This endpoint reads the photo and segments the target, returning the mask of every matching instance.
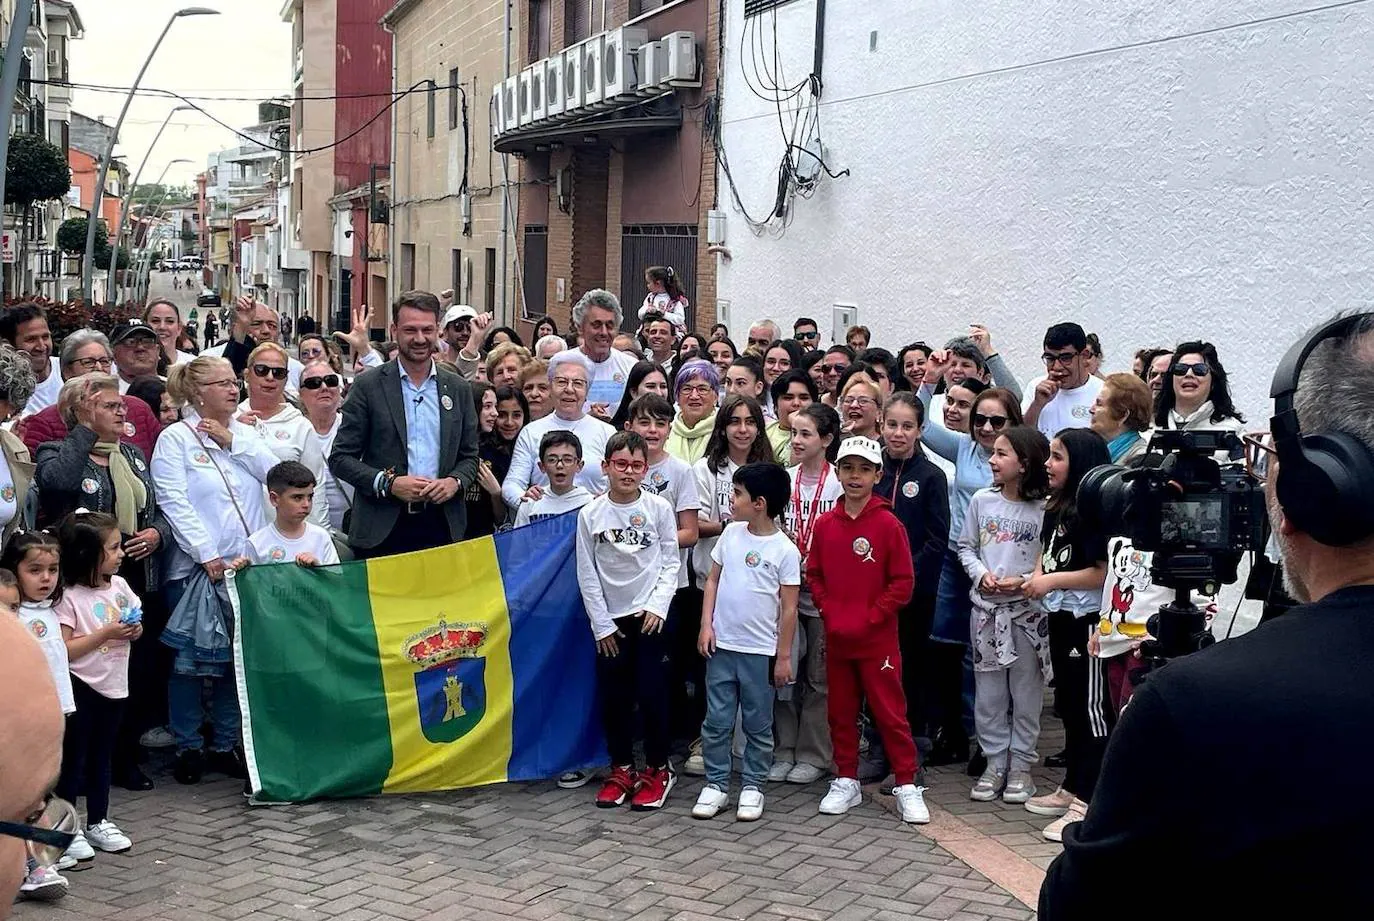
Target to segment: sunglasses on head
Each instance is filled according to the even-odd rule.
[[[1173,365],[1172,370],[1172,374],[1176,377],[1185,377],[1190,370],[1197,377],[1206,377],[1210,372],[1210,368],[1205,362],[1187,363],[1180,362]]]
[[[972,427],[976,429],[985,426],[990,426],[994,430],[1000,430],[1006,426],[1009,421],[1009,417],[1002,415],[987,415],[975,412],[971,416]]]
[[[254,375],[260,378],[265,378],[270,377],[278,381],[284,381],[288,375],[288,368],[268,366],[263,364],[254,364],[251,369]]]
[[[321,376],[302,379],[299,384],[300,389],[307,390],[319,389],[323,387],[335,388],[340,386],[340,377],[336,374],[329,374]]]

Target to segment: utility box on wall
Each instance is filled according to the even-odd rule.
[[[845,341],[845,333],[849,328],[858,324],[858,304],[836,303],[833,305],[832,324],[832,342],[843,345]]]

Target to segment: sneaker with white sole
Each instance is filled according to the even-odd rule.
[[[54,867],[35,866],[25,877],[20,887],[19,894],[22,899],[41,901],[54,901],[67,895],[68,882]]]
[[[970,799],[974,801],[987,802],[994,801],[1006,785],[1006,773],[988,765],[970,791]]]
[[[159,726],[148,730],[141,735],[139,742],[143,747],[153,749],[160,749],[174,747],[176,743],[174,738],[166,727]]]
[[[74,857],[65,852],[60,858],[55,868],[60,871],[68,871],[84,869],[88,864],[84,866]]]
[[[741,792],[737,803],[736,820],[746,822],[755,821],[762,817],[764,809],[764,795],[757,787],[747,786]]]
[[[82,831],[78,829],[72,842],[64,854],[64,857],[69,857],[79,862],[91,861],[95,856],[95,851]]]
[[[1009,775],[1002,794],[1003,802],[1009,804],[1023,804],[1029,801],[1036,791],[1035,784],[1029,771],[1013,769]]]
[[[702,751],[702,740],[698,738],[692,742],[689,747],[688,756],[683,763],[682,772],[687,775],[694,776],[705,776],[706,768]]]
[[[929,810],[924,801],[924,787],[920,787],[913,784],[895,785],[892,792],[897,804],[899,813],[904,823],[915,824],[927,824],[930,820]]]
[[[94,825],[87,826],[84,833],[92,846],[108,853],[117,853],[129,850],[132,846],[131,840],[111,821],[107,819]]]
[[[1051,793],[1033,797],[1025,803],[1025,810],[1033,814],[1052,818],[1064,815],[1075,798],[1073,795],[1060,786]]]
[[[826,815],[844,815],[853,807],[862,802],[862,791],[858,780],[853,778],[843,778],[837,777],[830,782],[829,789],[819,806],[819,813]]]
[[[1070,823],[1082,821],[1086,816],[1088,804],[1080,799],[1075,797],[1064,815],[1054,821],[1043,830],[1042,834],[1045,839],[1052,842],[1061,843],[1064,830]]]
[[[719,813],[728,803],[728,794],[713,784],[707,784],[702,789],[692,809],[692,817],[699,819],[710,819]]]
[[[794,766],[794,762],[784,761],[775,761],[772,765],[768,773],[767,778],[768,782],[782,782],[786,781],[789,774]]]
[[[557,786],[562,789],[574,789],[579,788],[587,784],[591,778],[591,771],[569,771],[560,775],[557,780]]]
[[[786,778],[786,782],[800,785],[814,782],[825,776],[826,771],[819,767],[803,762],[798,762],[789,772]]]

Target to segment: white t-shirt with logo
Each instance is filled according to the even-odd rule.
[[[329,532],[320,526],[307,521],[303,535],[298,538],[288,538],[279,531],[275,524],[270,524],[256,532],[249,538],[250,560],[255,564],[294,562],[300,554],[308,553],[314,556],[321,565],[333,565],[339,563],[337,551]]]
[[[733,476],[739,465],[726,456],[719,472],[712,472],[707,458],[703,457],[693,465],[693,472],[696,482],[699,501],[699,517],[728,524],[732,519]],[[720,536],[700,538],[692,552],[691,561],[698,578],[698,585],[703,585],[712,565],[712,551]]]
[[[843,496],[843,487],[833,466],[828,466],[821,478],[809,479],[802,476],[801,465],[788,468],[792,486],[783,517],[784,530],[795,540],[798,536],[799,525],[802,517],[813,530],[817,519],[834,507]],[[803,584],[798,606],[800,615],[820,616],[810,593]],[[821,494],[817,500],[818,487]],[[810,514],[814,505],[814,515]]]
[[[1059,431],[1070,428],[1088,428],[1091,423],[1091,408],[1104,384],[1103,380],[1091,375],[1081,387],[1070,390],[1061,389],[1042,409],[1036,426],[1047,439],[1052,439]],[[1035,396],[1032,389],[1024,408],[1028,408]]]
[[[641,486],[646,491],[666,499],[676,513],[684,511],[699,511],[700,505],[697,482],[688,463],[672,455],[665,455],[664,459],[648,468]],[[688,586],[688,563],[692,552],[691,548],[683,548],[680,552],[681,565],[678,577],[678,589]]]
[[[594,636],[599,640],[616,632],[615,619],[646,611],[665,619],[677,585],[680,560],[676,536],[676,514],[666,500],[641,489],[634,501],[624,504],[615,503],[608,494],[596,497],[579,511],[577,538],[577,568],[579,585]]]
[[[606,360],[596,362],[578,348],[553,357],[557,358],[562,355],[576,353],[586,360],[591,369],[587,402],[583,410],[590,412],[592,405],[599,403],[608,404],[612,413],[622,399],[629,372],[637,361],[636,356],[612,348]]]
[[[747,523],[740,521],[727,525],[712,551],[713,562],[722,566],[712,621],[718,648],[736,652],[769,656],[777,653],[781,586],[800,586],[800,552],[781,529],[768,536],[758,536],[750,531]]]
[[[21,622],[41,647],[53,678],[64,715],[76,712],[67,651],[58,619],[52,608],[51,601],[38,602],[23,602],[20,607],[19,616]]]

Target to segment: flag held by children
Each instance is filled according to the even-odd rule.
[[[312,569],[288,563],[253,567],[229,579],[237,624],[234,646],[246,754],[255,802],[297,802],[316,798],[443,790],[508,781],[541,779],[606,762],[596,700],[595,647],[574,572],[576,515],[564,515],[515,530],[428,551]]]

